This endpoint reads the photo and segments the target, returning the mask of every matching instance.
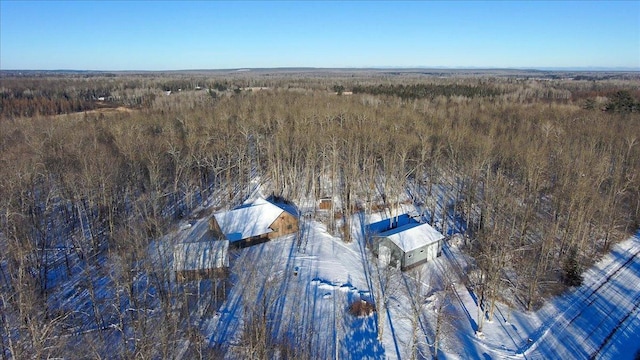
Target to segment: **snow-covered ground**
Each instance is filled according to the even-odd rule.
[[[348,305],[358,299],[371,299],[369,280],[364,269],[363,256],[358,244],[354,242],[347,244],[327,233],[323,225],[316,222],[305,222],[300,236],[290,235],[265,243],[239,250],[233,262],[232,279],[234,286],[225,303],[219,310],[219,315],[210,320],[204,327],[212,345],[236,344],[242,330],[243,312],[262,304],[264,293],[269,293],[267,301],[272,304],[271,317],[275,323],[273,337],[284,336],[295,329],[304,330],[313,335],[309,340],[313,342],[313,353],[323,358],[331,358],[336,355],[378,358],[384,354],[384,349],[378,341],[374,317],[359,319],[347,314]]]
[[[431,357],[434,353],[436,299],[446,280],[453,282],[455,287],[447,315],[454,326],[442,334],[438,356],[444,358],[525,358],[529,359],[578,358],[632,359],[640,347],[640,325],[638,305],[640,301],[640,240],[636,236],[619,244],[595,266],[584,274],[584,285],[554,299],[535,312],[525,312],[509,309],[505,304],[498,304],[493,322],[485,321],[482,336],[477,335],[477,308],[475,295],[465,287],[452,271],[465,257],[454,247],[447,247],[440,258],[408,272],[378,268],[365,244],[360,220],[374,221],[384,215],[378,214],[366,220],[356,216],[353,221],[353,241],[349,244],[329,234],[323,224],[307,217],[303,219],[301,235],[289,236],[238,251],[233,260],[232,276],[234,285],[218,315],[207,321],[203,329],[212,344],[237,344],[242,331],[244,312],[260,301],[260,294],[272,286],[270,301],[275,302],[275,335],[285,336],[296,329],[311,333],[311,352],[322,358],[390,358]],[[347,311],[349,304],[358,299],[381,302],[384,295],[385,305],[379,313],[366,318],[353,318]],[[378,341],[378,316],[382,316],[382,341]],[[417,319],[412,310],[417,298],[421,314]]]
[[[211,347],[225,346],[230,357],[245,345],[242,339],[248,315],[268,306],[270,336],[281,341],[285,339],[298,346],[304,345],[315,358],[386,358],[391,359],[430,358],[437,353],[437,358],[458,359],[476,358],[485,359],[569,359],[574,358],[633,359],[640,347],[640,233],[618,244],[592,268],[585,272],[583,285],[549,301],[536,312],[518,311],[498,302],[493,321],[484,320],[482,335],[477,333],[478,311],[476,295],[459,278],[468,258],[452,241],[445,246],[441,257],[406,272],[379,266],[366,245],[364,225],[385,218],[407,212],[424,215],[436,228],[449,234],[463,230],[464,223],[445,211],[448,201],[437,194],[449,191],[443,188],[436,191],[437,203],[417,207],[399,202],[400,208],[370,215],[356,214],[351,220],[351,242],[347,243],[327,230],[329,213],[315,210],[315,201],[303,202],[300,232],[247,248],[230,251],[231,265],[227,297],[219,303],[207,304],[208,296],[197,302],[197,325]],[[164,253],[176,243],[211,240],[205,208],[197,210],[198,218],[183,221],[170,233],[150,246],[151,259],[172,258]],[[90,294],[70,296],[76,287],[86,287],[76,281],[77,286],[70,286],[49,299],[60,307],[79,309],[88,319],[92,317]],[[370,316],[357,318],[348,313],[349,305],[361,299],[377,304],[377,311]],[[105,281],[95,282],[96,300],[114,295],[104,292],[110,277],[91,276]],[[104,310],[102,322],[108,327],[118,322],[117,318]],[[71,329],[75,332],[94,331],[95,326]],[[437,332],[438,318],[445,323]],[[336,228],[340,228],[341,220],[337,220]],[[257,189],[253,196],[262,196]]]
[[[459,311],[467,321],[459,321],[456,337],[460,347],[451,353],[448,357],[471,358],[579,359],[594,358],[609,359],[633,359],[640,346],[640,256],[640,239],[635,236],[615,246],[611,252],[585,273],[583,285],[548,301],[542,308],[535,312],[512,311],[505,304],[498,304],[495,317],[492,322],[485,321],[482,336],[473,333],[477,326],[477,306],[473,294],[463,285],[456,286],[456,292],[459,299]]]
[[[633,359],[640,346],[640,256],[640,239],[635,236],[615,246],[611,252],[593,267],[584,273],[584,284],[570,293],[552,300],[536,313],[543,325],[530,335],[533,341],[530,345],[519,348],[528,358],[592,358],[615,359]]]

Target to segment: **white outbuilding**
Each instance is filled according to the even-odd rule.
[[[381,263],[385,265],[395,266],[399,266],[403,271],[434,259],[441,255],[444,238],[442,234],[426,223],[421,223],[405,214],[394,218],[388,219],[372,224],[368,227],[373,239],[373,249]]]
[[[178,281],[186,281],[212,277],[218,275],[223,274],[229,266],[229,259],[228,255],[229,241],[223,240],[217,240],[213,241],[206,241],[187,243],[181,243],[174,245],[173,267]]]

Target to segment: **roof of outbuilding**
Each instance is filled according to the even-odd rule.
[[[376,237],[382,237],[387,238],[399,247],[402,251],[406,252],[411,251],[438,241],[445,237],[427,223],[415,223],[411,223],[377,234]]]
[[[174,244],[174,262],[173,266],[176,271],[211,269],[228,266],[228,256],[227,254],[229,242],[225,240],[209,241],[187,243]]]

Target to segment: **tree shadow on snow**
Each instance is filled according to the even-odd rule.
[[[377,336],[376,313],[366,317],[355,317],[345,313],[344,320],[345,328],[347,331],[344,338],[341,342],[341,346],[342,358],[355,359],[381,359],[385,357],[385,353],[383,345],[378,341]]]

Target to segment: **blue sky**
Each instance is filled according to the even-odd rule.
[[[338,2],[257,2],[83,1],[53,2],[0,0],[0,69],[151,70],[212,69],[271,67],[430,67],[548,68],[577,67],[640,68],[640,1],[501,2],[384,2],[380,1]]]

